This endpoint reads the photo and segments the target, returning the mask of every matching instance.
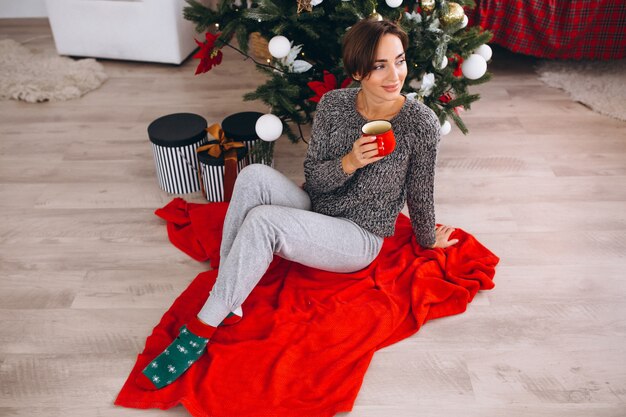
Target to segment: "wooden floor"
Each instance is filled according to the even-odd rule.
[[[491,68],[494,80],[475,89],[483,98],[463,115],[471,131],[467,137],[455,131],[442,140],[436,186],[437,221],[460,227],[474,234],[501,258],[494,290],[478,296],[465,314],[429,322],[417,335],[376,353],[350,417],[484,417],[517,416],[624,417],[626,409],[626,123],[604,117],[569,99],[564,92],[544,86],[533,73],[533,60],[496,49]],[[195,61],[179,66],[102,60],[110,79],[99,89],[78,100],[38,104],[10,101],[0,103],[0,416],[100,416],[187,416],[182,406],[168,411],[122,409],[112,404],[149,332],[176,297],[205,266],[189,258],[169,244],[163,223],[152,212],[172,198],[158,188],[146,128],[153,119],[172,112],[195,112],[216,123],[230,113],[246,110],[267,111],[261,103],[242,102],[241,96],[263,80],[251,65],[227,50],[223,64],[204,76],[193,76]],[[43,50],[54,50],[47,20],[0,20],[0,39],[11,38]],[[305,145],[293,145],[283,138],[277,144],[275,167],[300,182]],[[185,198],[202,201],[197,194]]]

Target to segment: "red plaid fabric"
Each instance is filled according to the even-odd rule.
[[[626,57],[626,0],[478,0],[470,22],[494,33],[493,43],[501,45],[515,52],[545,58],[570,59],[620,59]]]

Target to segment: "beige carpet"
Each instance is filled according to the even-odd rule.
[[[548,85],[566,90],[573,99],[582,103],[597,112],[626,122],[626,60],[602,61],[545,61],[539,62],[536,68],[540,79]]]
[[[75,60],[65,57],[61,57],[53,53],[47,53],[30,49],[11,39],[0,40],[0,99],[5,100],[9,99],[22,100],[28,102],[60,101],[78,98],[90,91],[100,87],[107,77],[101,64],[92,59]]]

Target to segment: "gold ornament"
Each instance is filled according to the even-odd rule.
[[[260,60],[266,61],[270,62],[272,57],[269,51],[269,43],[267,39],[263,38],[259,32],[251,32],[249,39],[249,49],[254,57]]]
[[[421,8],[424,12],[429,13],[433,11],[435,8],[435,4],[436,6],[435,0],[421,0]]]
[[[382,15],[379,14],[376,10],[377,9],[373,9],[372,15],[371,13],[369,16],[369,18],[373,20],[382,21],[383,19]]]
[[[465,15],[463,8],[458,3],[450,2],[448,5],[448,13],[444,14],[440,19],[445,26],[449,26],[459,24],[462,22]]]
[[[311,12],[312,10],[311,0],[297,0],[297,13],[299,14],[303,11]]]

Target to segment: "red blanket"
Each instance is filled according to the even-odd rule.
[[[178,335],[178,328],[197,313],[207,297],[216,277],[216,270],[201,273],[177,299],[154,329],[115,403],[124,407],[166,409],[181,403],[195,416],[231,417],[332,416],[336,413],[351,410],[366,371],[375,351],[412,335],[428,320],[463,312],[478,290],[494,288],[493,279],[498,258],[470,235],[458,229],[453,235],[460,243],[445,250],[421,248],[416,242],[408,218],[401,214],[397,221],[395,235],[385,239],[381,253],[369,267],[350,274],[332,273],[307,267],[275,257],[267,272],[243,305],[244,317],[237,325],[219,328],[211,340],[206,354],[173,384],[158,391],[143,391],[134,384],[135,376]],[[210,260],[213,266],[217,266],[222,225],[227,203],[189,204],[179,198],[155,213],[167,221],[170,241],[195,259]]]

